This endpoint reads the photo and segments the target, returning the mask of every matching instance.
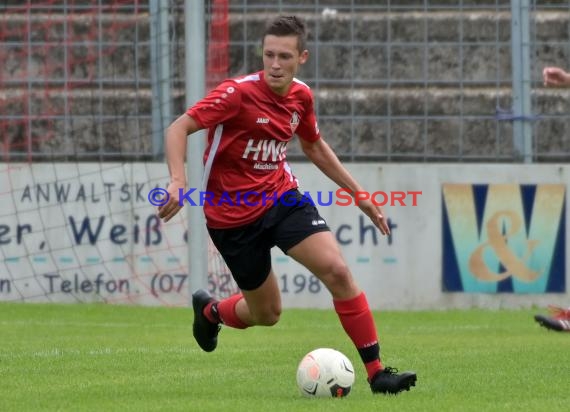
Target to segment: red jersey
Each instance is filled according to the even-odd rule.
[[[307,141],[314,142],[320,138],[314,110],[312,91],[305,83],[294,79],[286,96],[281,96],[272,91],[264,80],[264,75],[261,71],[246,76],[225,81],[186,112],[201,126],[209,129],[207,146],[204,155],[204,187],[201,194],[207,226],[214,228],[227,228],[241,226],[252,222],[264,214],[277,200],[280,195],[299,186],[286,160],[286,146],[295,134]]]

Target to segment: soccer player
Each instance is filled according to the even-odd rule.
[[[566,309],[550,305],[548,308],[551,316],[547,316],[539,314],[535,315],[534,318],[540,325],[550,330],[565,332],[570,332],[570,308]],[[543,69],[543,75],[544,85],[548,87],[570,87],[570,74],[561,68],[557,67],[547,67]]]
[[[298,68],[308,60],[305,24],[296,16],[281,16],[270,22],[262,38],[263,70],[223,82],[168,126],[165,137],[166,156],[171,180],[168,187],[170,200],[158,210],[159,217],[167,223],[181,208],[178,190],[186,187],[184,162],[188,135],[204,128],[208,128],[208,141],[204,157],[205,191],[212,195],[203,207],[209,234],[230,270],[241,292],[217,302],[204,290],[198,290],[192,296],[194,313],[193,334],[200,347],[208,353],[216,349],[220,325],[241,329],[257,325],[272,326],[278,322],[282,309],[279,285],[271,266],[270,249],[275,246],[310,270],[326,287],[332,296],[334,308],[344,329],[354,344],[367,371],[369,384],[373,393],[398,393],[416,385],[416,374],[412,372],[398,373],[397,369],[383,366],[375,323],[365,295],[356,283],[327,224],[313,204],[299,193],[297,180],[286,160],[286,145],[296,134],[299,138],[303,152],[324,174],[341,187],[353,193],[364,190],[345,168],[319,132],[313,106],[313,96],[309,86],[295,78]],[[384,236],[390,231],[383,211],[369,200],[363,200],[358,205]]]
[[[557,67],[547,67],[543,69],[543,75],[544,85],[548,87],[570,87],[570,74],[561,68]]]
[[[560,307],[549,305],[548,309],[549,309],[551,316],[546,316],[538,314],[534,316],[535,321],[547,329],[562,332],[570,332],[570,308],[565,309]]]

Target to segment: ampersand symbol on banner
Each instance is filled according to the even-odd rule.
[[[520,259],[509,249],[507,241],[509,237],[514,235],[520,231],[522,226],[522,220],[518,214],[512,211],[507,210],[498,212],[489,219],[486,225],[488,237],[488,241],[478,246],[472,254],[469,260],[469,270],[475,277],[482,281],[497,282],[512,276],[526,282],[531,282],[537,279],[540,275],[540,271],[534,271],[528,268],[524,263],[538,244],[538,240],[527,240],[527,250],[524,256]],[[506,271],[498,273],[491,271],[486,264],[483,257],[484,250],[489,247],[492,249],[501,263],[506,269]],[[508,218],[511,224],[510,230],[503,234],[500,229],[500,224],[503,217]]]

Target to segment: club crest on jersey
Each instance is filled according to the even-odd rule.
[[[295,133],[296,129],[299,124],[300,120],[299,114],[295,111],[293,113],[290,121],[290,125],[292,133]]]

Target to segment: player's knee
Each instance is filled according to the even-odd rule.
[[[351,275],[349,269],[347,265],[344,261],[340,260],[330,264],[327,273],[326,277],[330,278],[331,282],[338,283],[343,283],[349,280]]]
[[[334,291],[337,289],[344,289],[352,282],[352,278],[351,273],[348,267],[344,261],[340,260],[339,261],[331,263],[325,272],[320,277],[321,281],[327,286],[329,290]]]
[[[272,326],[276,324],[280,320],[281,310],[280,308],[270,308],[270,309],[257,312],[258,313],[251,313],[256,325],[265,326]]]

